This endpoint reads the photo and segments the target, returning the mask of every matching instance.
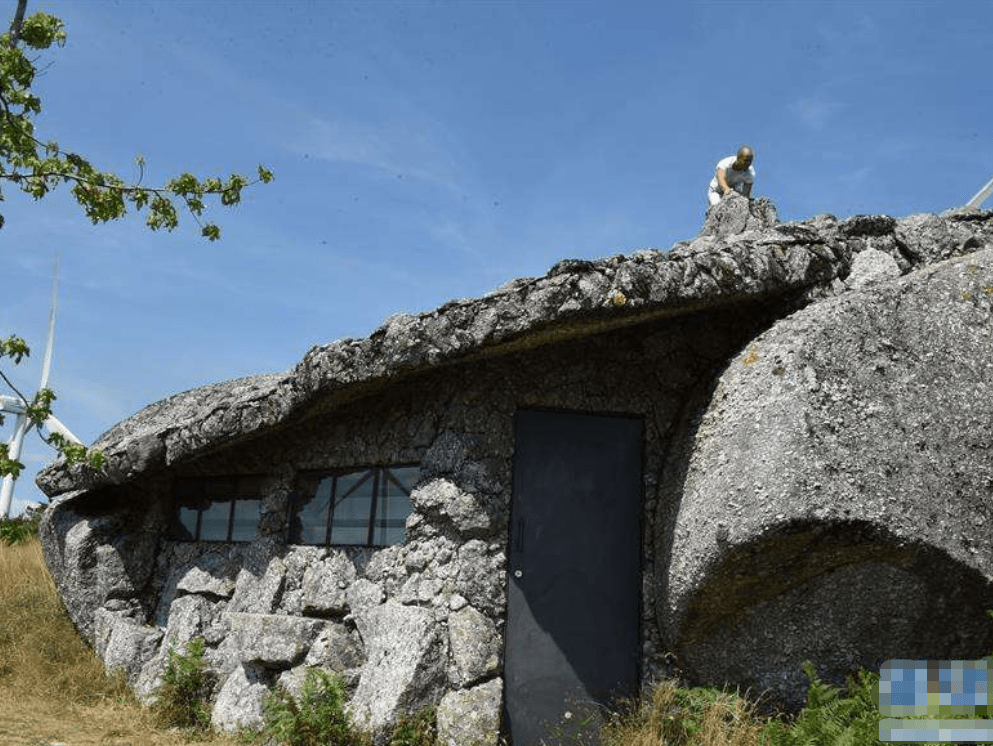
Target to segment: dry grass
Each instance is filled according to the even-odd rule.
[[[764,725],[748,702],[735,694],[708,689],[681,689],[672,681],[662,681],[655,686],[647,697],[622,709],[622,713],[605,724],[602,734],[602,746],[705,746],[755,746],[760,743]]]
[[[68,703],[85,704],[107,697],[120,696],[123,692],[120,684],[105,680],[101,662],[79,638],[60,602],[52,580],[45,567],[38,539],[32,539],[15,546],[0,545],[0,681],[3,685]]]
[[[56,743],[71,746],[170,746],[181,744],[210,744],[232,746],[239,743],[235,738],[218,735],[205,740],[193,740],[186,734],[157,729],[152,713],[136,702],[122,680],[106,678],[102,662],[81,639],[67,616],[45,565],[38,540],[34,538],[13,547],[0,542],[0,746],[49,746]]]

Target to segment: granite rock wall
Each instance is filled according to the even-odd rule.
[[[500,358],[428,372],[407,385],[298,422],[155,477],[55,502],[44,530],[51,563],[64,568],[91,568],[61,578],[74,620],[110,667],[122,667],[140,696],[150,697],[160,683],[170,652],[201,636],[215,682],[213,722],[229,729],[261,723],[263,697],[276,683],[298,687],[309,666],[343,674],[355,718],[371,730],[382,731],[402,712],[436,704],[449,742],[463,744],[467,706],[482,723],[499,723],[506,600],[506,551],[512,471],[514,411],[529,407],[637,414],[646,420],[644,489],[648,506],[655,506],[658,476],[675,424],[692,392],[706,386],[727,357],[776,317],[767,305],[747,309],[720,310],[677,321],[665,320]],[[303,546],[288,543],[288,510],[298,473],[371,463],[419,463],[421,479],[412,496],[404,544],[380,549]],[[250,543],[221,544],[170,539],[171,485],[174,478],[235,473],[266,475],[260,534]],[[646,585],[642,639],[645,680],[666,670],[650,583]],[[655,544],[646,540],[642,563],[651,578]],[[496,729],[479,742],[495,744]]]
[[[46,560],[74,622],[111,668],[122,668],[142,697],[159,685],[170,650],[202,636],[214,681],[214,722],[228,729],[259,723],[263,696],[277,683],[294,690],[312,665],[343,675],[355,717],[379,732],[402,712],[437,703],[445,743],[496,743],[502,696],[502,660],[514,413],[526,407],[637,415],[645,421],[641,658],[643,681],[677,670],[698,683],[750,683],[794,707],[801,659],[814,659],[822,675],[837,676],[893,651],[914,650],[926,657],[966,657],[992,640],[972,615],[991,599],[989,438],[990,302],[993,213],[913,217],[859,216],[840,223],[829,215],[782,225],[762,202],[730,199],[714,230],[664,251],[558,264],[545,276],[514,281],[483,298],[453,302],[429,314],[391,317],[372,337],[313,348],[294,370],[196,389],[150,406],[98,439],[109,463],[101,473],[55,464],[38,479],[53,501],[41,528]],[[403,544],[382,549],[296,545],[289,541],[291,500],[300,475],[311,470],[416,463],[421,469]],[[182,477],[261,474],[264,484],[258,533],[250,543],[179,542],[172,533],[174,483]]]

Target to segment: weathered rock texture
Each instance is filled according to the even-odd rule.
[[[766,198],[750,199],[732,191],[719,202],[708,209],[701,235],[722,238],[771,227],[778,222],[777,212],[774,204]]]
[[[698,425],[688,429],[683,449],[689,456],[669,485],[672,534],[659,533],[656,540],[670,548],[670,566],[657,579],[666,589],[660,615],[681,652],[682,664],[701,678],[725,677],[763,689],[802,691],[800,664],[807,657],[834,671],[872,663],[864,657],[965,658],[981,653],[976,642],[990,638],[984,611],[990,607],[993,503],[993,250],[987,249],[809,306],[752,340],[727,366]]]
[[[38,479],[53,501],[41,527],[46,560],[75,623],[112,668],[121,668],[143,697],[160,682],[170,650],[202,636],[216,683],[214,721],[227,729],[260,721],[262,696],[277,683],[299,682],[310,665],[342,673],[357,717],[379,730],[405,711],[436,703],[445,744],[496,743],[502,692],[502,660],[515,410],[532,407],[640,415],[645,422],[642,661],[644,680],[669,673],[672,652],[691,681],[751,683],[792,706],[802,694],[798,662],[811,658],[820,674],[834,677],[892,655],[959,659],[987,653],[993,643],[981,611],[993,606],[990,430],[993,214],[836,219],[823,215],[801,223],[778,224],[771,203],[730,199],[703,236],[664,252],[652,250],[595,261],[561,261],[542,278],[515,280],[481,299],[454,301],[429,314],[394,317],[368,338],[315,347],[293,371],[204,387],[150,406],[98,439],[109,463],[99,474],[56,463]],[[298,475],[309,470],[409,462],[421,465],[403,544],[381,549],[300,546],[288,543],[288,511]],[[248,543],[188,543],[172,539],[172,484],[178,476],[265,475],[259,534]]]

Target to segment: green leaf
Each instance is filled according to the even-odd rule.
[[[28,346],[22,338],[13,335],[0,341],[0,357],[11,357],[15,364],[19,364],[22,358],[29,355],[30,351]]]
[[[4,476],[9,475],[17,479],[24,466],[20,461],[10,458],[8,446],[6,443],[0,443],[0,475]]]
[[[89,466],[93,469],[97,471],[101,470],[106,462],[105,454],[99,450],[90,450],[87,458]]]
[[[39,12],[25,19],[21,30],[20,39],[28,46],[35,49],[48,49],[54,42],[63,47],[66,40],[66,35],[63,22],[55,16]]]

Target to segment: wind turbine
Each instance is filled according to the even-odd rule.
[[[981,204],[993,193],[993,178],[965,205],[965,209],[978,209]]]
[[[14,431],[8,444],[8,455],[11,460],[19,460],[24,438],[34,424],[27,416],[28,402],[21,396],[0,395],[0,413],[16,415]],[[57,303],[58,271],[58,259],[56,259],[46,345],[43,360],[39,390],[47,387],[52,360]],[[9,514],[12,499],[15,477],[9,474],[4,476],[0,488],[0,519],[6,519]],[[72,442],[81,444],[80,440],[62,423],[52,415],[45,419],[44,426],[50,431],[59,433]]]

